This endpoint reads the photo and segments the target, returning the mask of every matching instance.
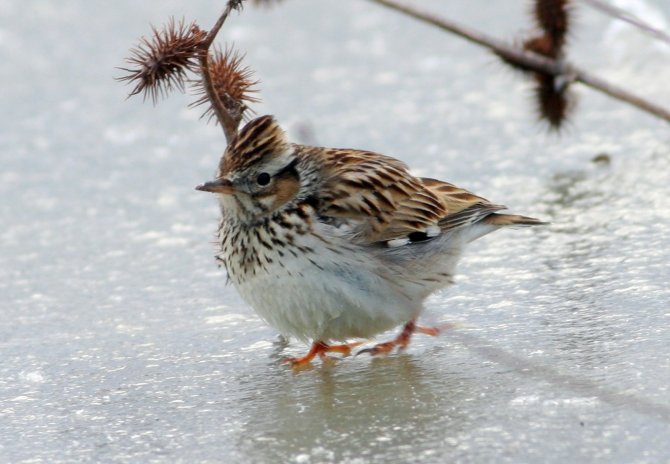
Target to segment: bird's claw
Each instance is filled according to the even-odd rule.
[[[370,348],[363,349],[358,351],[355,355],[355,358],[362,354],[368,353],[372,356],[376,356],[380,354],[387,354],[391,352],[396,346],[400,349],[404,349],[406,347],[395,341],[390,341],[392,342],[387,342],[378,344]]]
[[[299,358],[293,357],[289,357],[282,360],[282,364],[288,364],[295,369],[300,369],[310,365],[312,360],[317,356],[325,363],[335,363],[339,358],[328,356],[327,353],[337,353],[345,357],[350,355],[353,348],[359,346],[363,342],[355,342],[339,345],[328,345],[323,342],[314,342],[309,352],[304,356]]]
[[[437,336],[446,330],[454,327],[454,324],[445,324],[435,327],[427,327],[417,326],[414,321],[411,321],[406,324],[401,334],[393,340],[388,342],[380,343],[370,348],[359,350],[355,355],[356,357],[362,354],[367,353],[372,356],[376,356],[382,354],[388,354],[396,348],[400,351],[405,349],[408,345],[414,332],[432,336]]]

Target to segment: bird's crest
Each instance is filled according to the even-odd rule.
[[[236,171],[243,171],[249,167],[271,158],[281,158],[288,152],[290,145],[284,131],[276,121],[272,115],[265,115],[248,122],[229,145],[221,160],[220,167],[220,172],[224,174]]]

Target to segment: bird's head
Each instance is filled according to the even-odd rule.
[[[219,198],[224,214],[231,215],[244,222],[256,221],[294,202],[301,189],[300,175],[297,167],[298,161],[296,146],[289,143],[284,132],[272,116],[266,115],[250,121],[230,143],[221,160],[216,179],[195,188],[199,190],[215,193]]]

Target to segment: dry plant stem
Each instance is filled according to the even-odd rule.
[[[581,0],[582,2],[587,4],[623,21],[627,22],[637,27],[650,35],[667,43],[670,44],[670,35],[662,30],[654,27],[632,14],[620,8],[600,0]]]
[[[238,127],[242,118],[242,111],[236,112],[239,114],[233,114],[228,110],[215,91],[209,66],[210,48],[216,36],[225,22],[232,10],[237,8],[241,5],[241,1],[229,0],[226,7],[216,23],[205,38],[201,45],[202,52],[199,57],[204,86],[205,91],[212,103],[212,107],[221,126],[224,132],[227,142],[230,143],[236,135]]]
[[[433,25],[441,29],[451,32],[479,45],[490,49],[506,60],[516,63],[527,69],[556,76],[563,76],[571,81],[576,81],[602,92],[612,97],[630,104],[670,123],[670,111],[605,81],[561,60],[553,60],[532,52],[519,49],[480,32],[441,17],[429,12],[423,11],[405,3],[393,0],[369,0]]]

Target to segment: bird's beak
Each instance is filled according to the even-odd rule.
[[[222,178],[199,185],[195,188],[196,190],[209,192],[216,193],[227,194],[231,194],[234,192],[234,188],[232,184],[229,180]]]

